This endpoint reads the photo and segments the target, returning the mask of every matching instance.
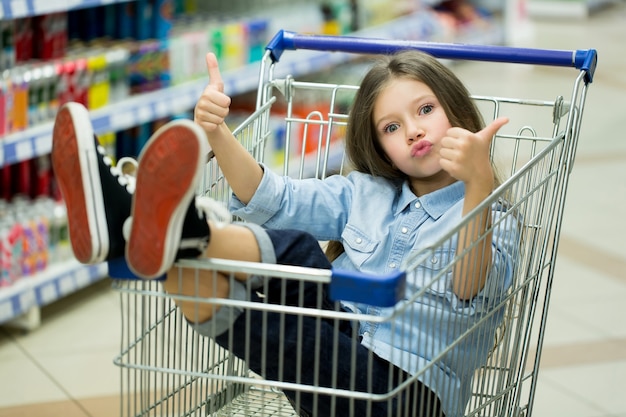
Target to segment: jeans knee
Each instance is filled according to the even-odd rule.
[[[330,269],[331,266],[316,238],[310,234],[299,230],[273,230],[268,232],[274,246],[277,262],[279,264],[301,266],[317,268]]]

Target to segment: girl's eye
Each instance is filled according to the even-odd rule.
[[[393,123],[395,124],[390,124],[384,127],[383,130],[384,133],[392,133],[396,131],[399,128],[398,124],[397,124]]]
[[[423,115],[431,113],[433,110],[433,105],[428,104],[423,106],[419,109],[419,114],[421,114]]]

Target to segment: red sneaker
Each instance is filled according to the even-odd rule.
[[[158,129],[146,144],[139,157],[135,190],[132,208],[132,222],[126,248],[126,260],[131,271],[141,277],[149,279],[159,277],[168,271],[176,259],[183,257],[196,257],[202,254],[208,243],[210,235],[209,227],[204,213],[195,206],[196,189],[202,176],[209,150],[208,141],[203,130],[191,120],[180,119],[172,121]]]
[[[132,180],[111,164],[112,160],[105,153],[94,134],[88,111],[82,104],[70,102],[62,106],[56,116],[53,132],[51,157],[52,167],[67,208],[70,240],[75,257],[82,263],[91,264],[123,256],[125,243],[122,232],[123,224],[130,214],[131,202],[134,185]]]

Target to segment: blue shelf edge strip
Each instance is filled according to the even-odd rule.
[[[107,267],[106,263],[86,266],[73,261],[63,265],[50,266],[50,270],[46,270],[32,276],[24,277],[12,287],[0,288],[0,324],[7,322],[26,313],[31,308],[45,306],[69,294],[87,286],[107,276]]]

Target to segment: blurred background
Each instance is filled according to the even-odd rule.
[[[626,202],[626,142],[619,136],[625,115],[626,65],[623,42],[626,38],[626,3],[622,0],[410,0],[244,1],[140,0],[128,1],[20,2],[1,0],[0,72],[0,331],[0,417],[35,416],[119,416],[120,372],[111,362],[120,349],[120,302],[107,277],[107,265],[81,266],[73,258],[67,239],[66,213],[49,162],[52,122],[60,103],[77,100],[90,108],[95,131],[113,157],[136,156],[153,130],[173,118],[188,117],[206,82],[204,55],[208,49],[217,53],[228,93],[234,98],[230,123],[235,127],[254,106],[259,61],[265,44],[279,28],[306,33],[353,34],[376,37],[536,47],[554,49],[598,49],[599,64],[587,99],[575,166],[571,176],[533,416],[626,417],[626,326],[622,323],[626,313],[626,224],[619,213]],[[452,67],[474,94],[531,98],[568,94],[574,81],[553,68],[461,62]],[[293,76],[323,82],[358,83],[363,64],[313,53],[289,65]]]

